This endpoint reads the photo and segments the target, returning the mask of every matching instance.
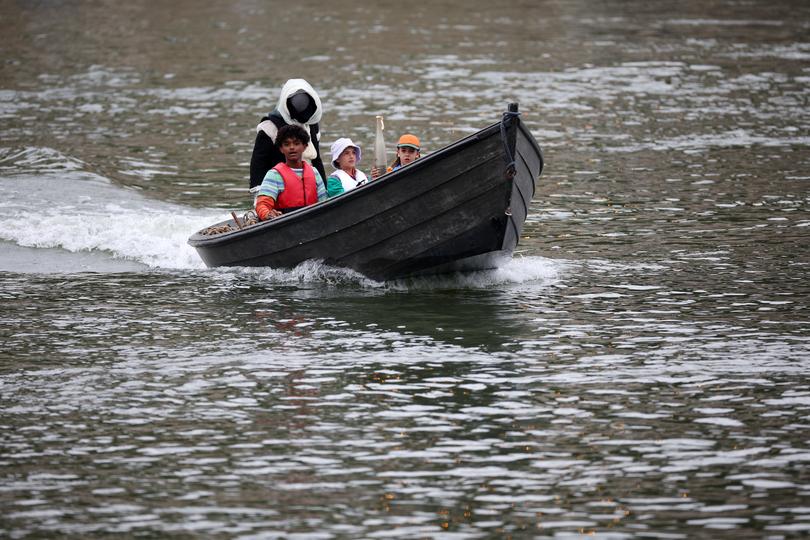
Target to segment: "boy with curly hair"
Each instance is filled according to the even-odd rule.
[[[310,140],[309,133],[299,125],[291,124],[279,129],[275,143],[285,158],[285,163],[279,163],[267,172],[260,187],[255,205],[257,216],[263,221],[316,203],[327,198],[327,194],[321,174],[303,159],[303,154]]]

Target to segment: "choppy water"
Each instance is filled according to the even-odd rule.
[[[803,2],[582,2],[486,2],[411,4],[384,2],[215,3],[75,2],[3,3],[0,8],[0,527],[2,537],[433,538],[793,538],[810,533],[810,284],[810,8]],[[193,231],[249,204],[245,189],[255,122],[273,106],[283,80],[301,75],[314,84],[324,101],[323,148],[342,135],[370,147],[375,114],[385,114],[391,139],[404,130],[418,132],[428,152],[494,121],[512,99],[545,151],[546,165],[515,260],[495,272],[384,283],[313,263],[292,270],[206,270],[185,240]]]

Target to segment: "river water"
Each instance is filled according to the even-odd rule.
[[[345,2],[120,2],[0,2],[0,537],[293,538],[793,538],[810,534],[810,4],[803,1],[587,1]],[[515,258],[497,271],[384,283],[312,262],[295,269],[206,269],[185,239],[196,230],[248,205],[248,167],[256,122],[274,106],[281,84],[294,76],[308,79],[324,100],[322,151],[340,136],[350,136],[371,150],[375,114],[385,114],[389,146],[405,130],[419,134],[426,154],[497,120],[509,101],[517,101],[547,160]]]

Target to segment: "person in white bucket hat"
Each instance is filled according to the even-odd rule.
[[[357,168],[357,164],[361,161],[362,153],[360,146],[356,144],[349,138],[339,138],[332,144],[331,149],[332,164],[336,170],[327,178],[326,186],[328,197],[333,197],[341,194],[367,182],[368,180],[367,176]]]

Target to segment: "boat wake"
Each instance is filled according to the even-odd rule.
[[[306,261],[291,269],[280,269],[256,267],[219,267],[208,271],[214,274],[224,276],[238,276],[243,279],[253,279],[263,284],[308,284],[315,285],[322,284],[365,289],[396,290],[419,290],[452,288],[481,289],[497,286],[530,282],[552,282],[558,278],[566,263],[537,256],[521,256],[504,261],[502,265],[495,269],[461,273],[419,276],[405,279],[382,282],[373,280],[353,270],[331,266],[321,261]]]
[[[108,179],[86,170],[81,162],[47,148],[29,148],[0,155],[0,239],[10,243],[2,250],[24,260],[38,259],[42,272],[71,271],[77,258],[84,262],[79,267],[84,271],[106,271],[110,264],[101,264],[98,269],[93,263],[104,259],[127,261],[146,268],[163,269],[202,269],[204,265],[195,252],[186,242],[189,234],[213,220],[224,219],[222,210],[196,209],[149,199],[137,191],[112,184]],[[24,272],[27,268],[14,268],[14,260],[5,260],[3,270]],[[48,251],[49,255],[35,257],[21,247]],[[5,172],[21,168],[24,172],[9,175]]]
[[[499,267],[494,269],[460,273],[424,276],[388,282],[387,286],[394,289],[430,289],[453,288],[486,289],[490,287],[531,282],[541,282],[545,283],[555,281],[559,276],[565,265],[560,262],[537,256],[516,256],[502,262]]]

